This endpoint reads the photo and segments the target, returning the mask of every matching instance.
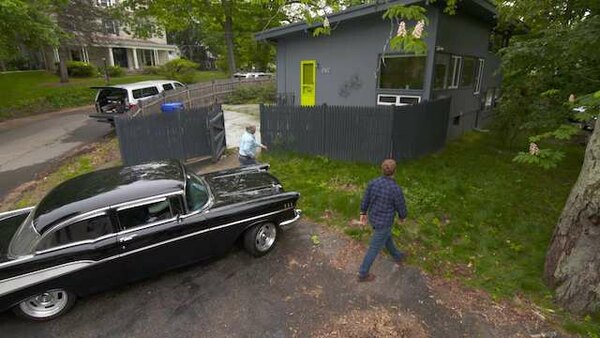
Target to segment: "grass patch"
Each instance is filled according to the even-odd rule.
[[[8,210],[36,205],[50,190],[59,184],[71,178],[109,166],[121,165],[118,141],[115,137],[110,139],[90,145],[84,150],[82,154],[76,155],[67,159],[55,170],[32,184],[22,191],[18,191],[14,196],[10,196],[2,204],[2,209]]]
[[[3,99],[0,103],[0,121],[12,118],[20,117],[74,107],[89,105],[93,104],[96,92],[88,87],[106,85],[104,78],[71,78],[69,83],[61,84],[58,76],[52,73],[41,71],[29,71],[26,72],[0,73],[0,89]],[[163,79],[161,75],[129,75],[123,77],[111,78],[110,84],[122,84],[148,80]],[[213,71],[197,72],[194,77],[195,82],[208,81],[214,79],[227,77],[225,73]]]
[[[515,152],[504,148],[493,134],[470,133],[450,144],[440,153],[399,164],[396,176],[406,195],[409,217],[405,224],[394,227],[393,232],[401,246],[412,254],[412,262],[435,274],[458,278],[468,285],[486,290],[495,298],[511,298],[515,295],[525,295],[544,307],[552,308],[551,293],[541,280],[546,250],[554,228],[565,202],[581,168],[584,148],[577,145],[563,145],[567,156],[558,168],[548,171],[512,162]],[[273,173],[284,182],[284,187],[289,190],[299,191],[302,195],[300,206],[310,219],[338,227],[354,238],[366,241],[369,229],[357,229],[350,224],[358,218],[360,201],[367,182],[379,175],[378,166],[329,160],[323,157],[273,153],[264,153],[261,160],[271,163]],[[586,323],[578,322],[584,331],[595,332],[600,328],[600,321],[592,318]],[[453,266],[469,267],[461,276],[452,276]]]

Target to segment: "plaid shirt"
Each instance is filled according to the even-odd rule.
[[[406,206],[402,190],[393,179],[394,178],[382,176],[369,182],[368,186],[361,204],[361,213],[368,214],[369,220],[371,224],[374,228],[380,228],[391,227],[393,223],[396,211],[401,219],[406,218],[407,214]]]

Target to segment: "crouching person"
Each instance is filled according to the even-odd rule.
[[[267,151],[267,146],[264,145],[256,141],[255,133],[256,131],[256,126],[252,125],[248,125],[245,130],[240,140],[239,152],[239,156],[238,158],[241,166],[245,166],[258,164],[256,158],[256,154],[257,148],[261,148]]]

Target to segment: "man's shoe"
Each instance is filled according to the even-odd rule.
[[[396,266],[399,268],[401,268],[404,264],[406,260],[407,256],[408,255],[404,254],[403,255],[400,259],[395,261]]]
[[[369,273],[365,276],[361,276],[359,275],[357,279],[358,282],[370,282],[375,280],[375,275],[370,273]]]

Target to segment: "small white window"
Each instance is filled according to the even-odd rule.
[[[485,60],[480,58],[478,61],[479,61],[479,63],[476,75],[476,82],[474,94],[479,94],[481,89],[482,82],[483,76],[484,66]]]
[[[451,86],[450,84],[449,88],[458,88],[460,81],[460,76],[462,69],[462,57],[453,55],[452,58],[452,67],[453,71]]]

